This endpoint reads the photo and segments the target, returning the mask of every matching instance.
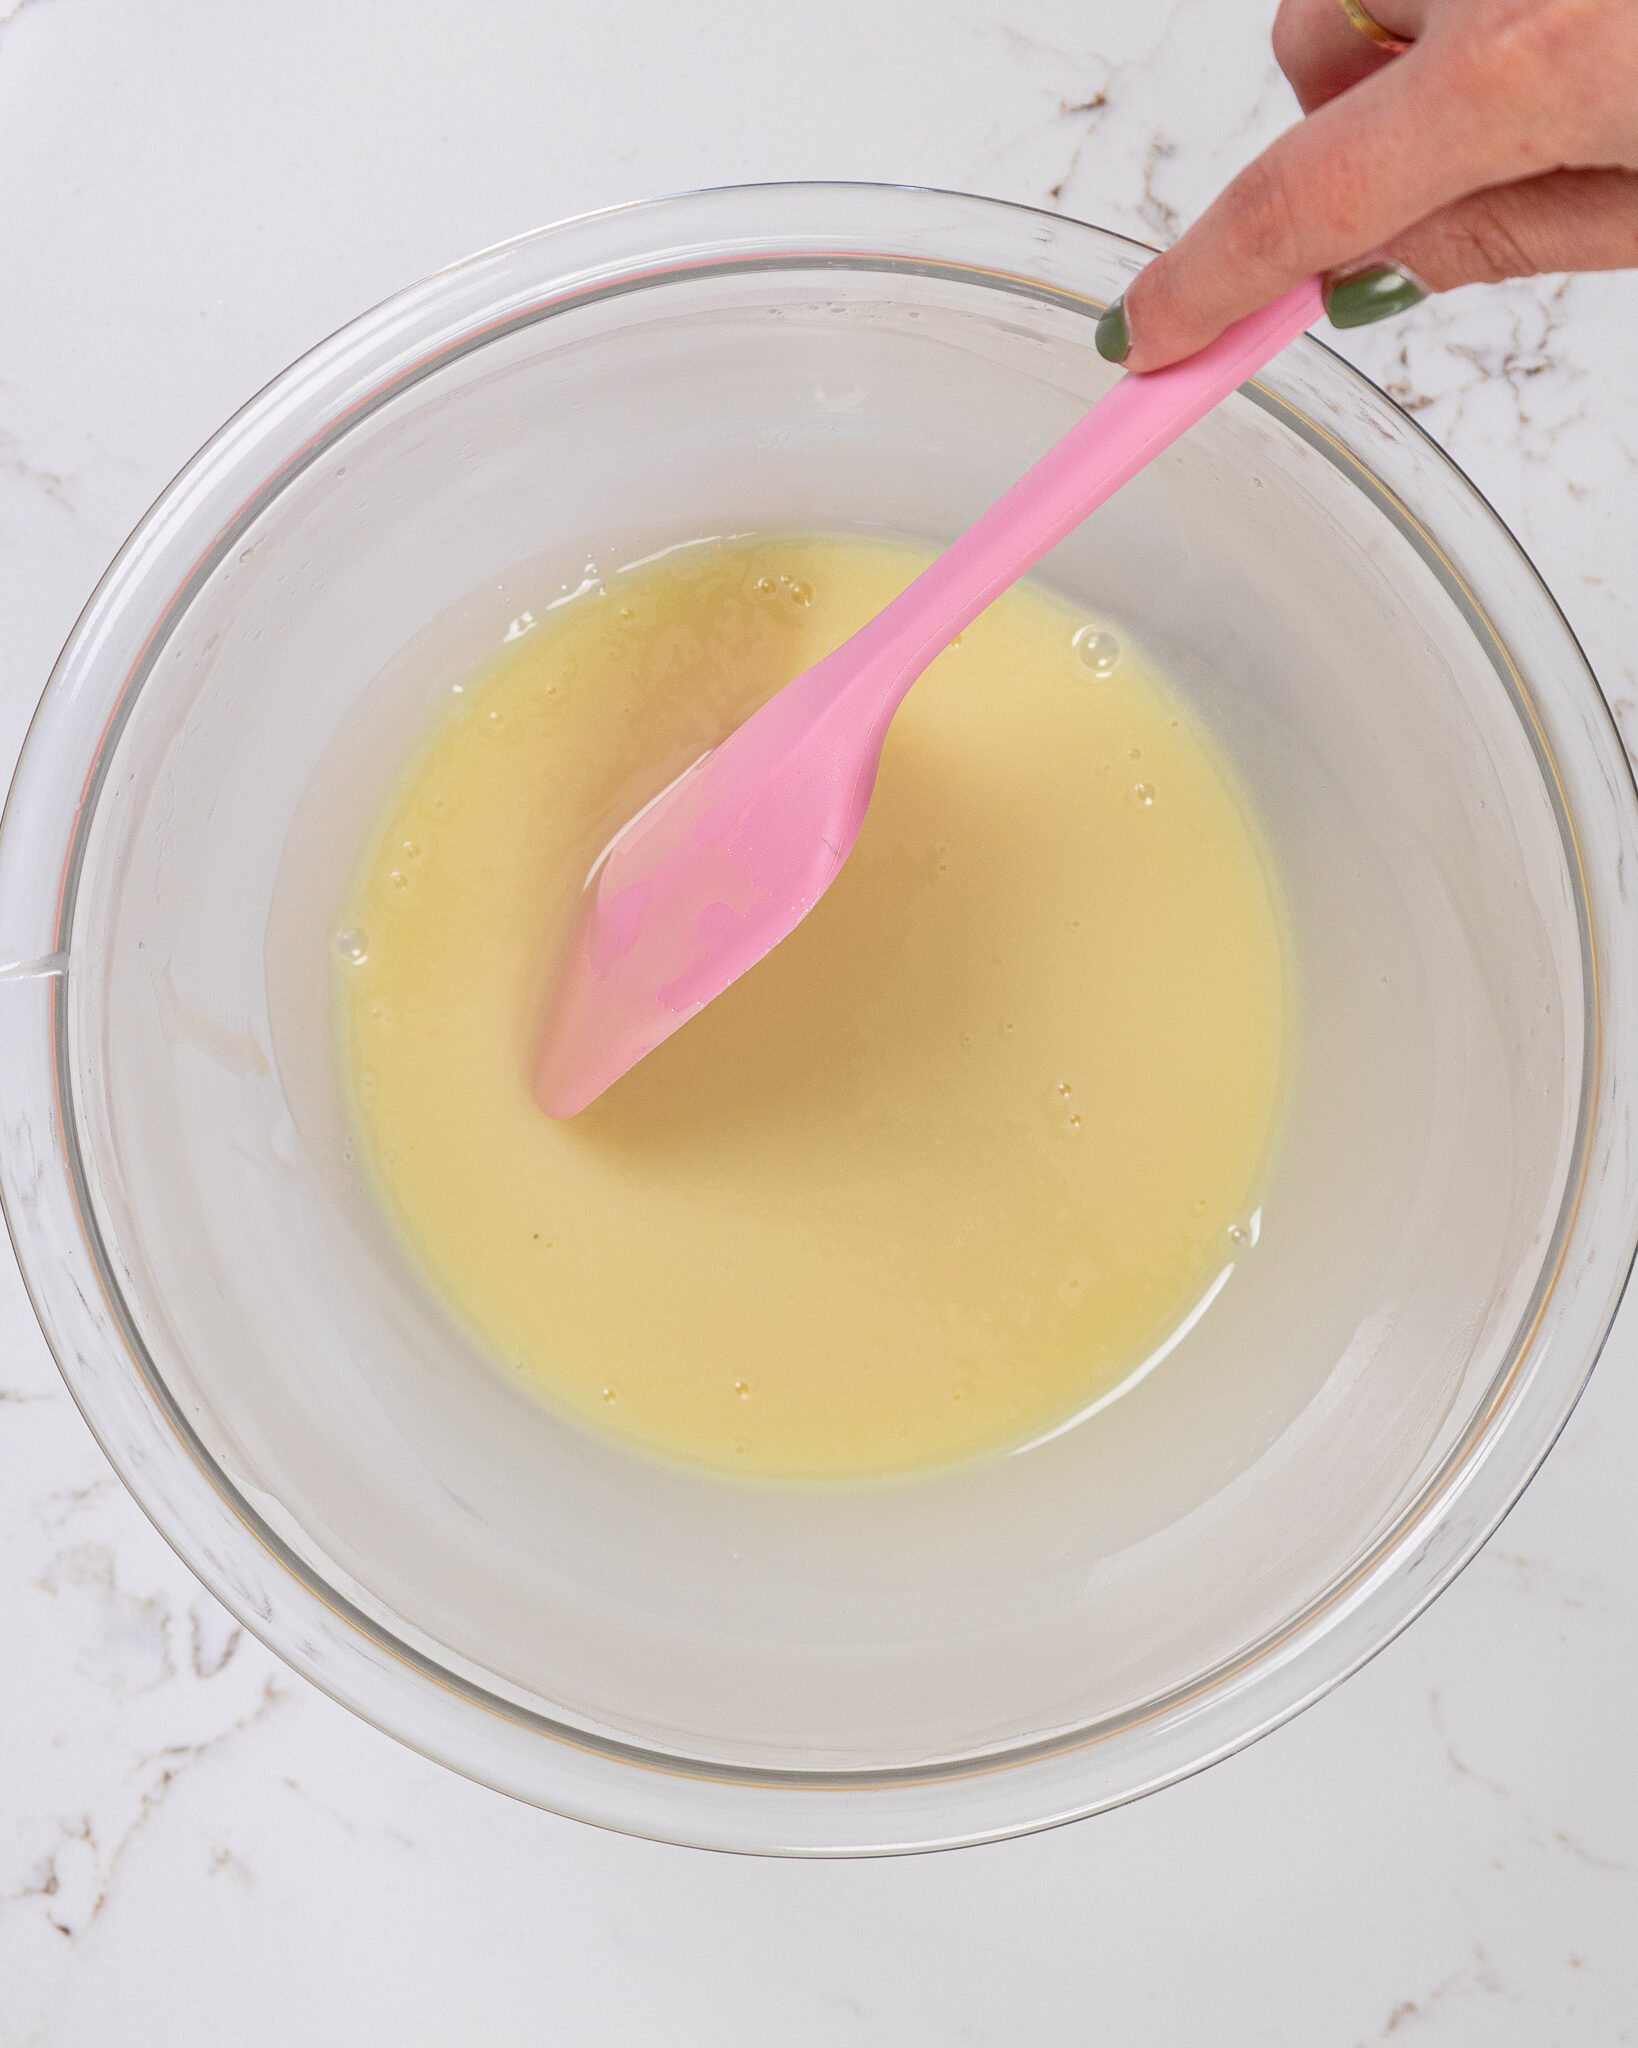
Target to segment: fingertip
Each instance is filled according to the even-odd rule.
[[[1114,357],[1099,338],[1100,352],[1131,370],[1143,372],[1167,367],[1214,339],[1214,330],[1178,302],[1170,283],[1171,252],[1149,263],[1099,323],[1110,320],[1110,338],[1122,343],[1122,354]],[[1111,316],[1119,311],[1118,337]]]

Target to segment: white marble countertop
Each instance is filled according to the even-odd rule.
[[[1372,1666],[1287,1729],[1190,1783],[1096,1821],[1000,1847],[889,1864],[798,1865],[726,1858],[626,1841],[514,1805],[429,1764],[349,1717],[239,1633],[160,1541],[114,1479],[58,1380],[7,1252],[0,1281],[0,2048],[552,2045],[1144,2044],[1144,2048],[1348,2048],[1368,2042],[1531,2048],[1638,2040],[1638,1785],[1629,1701],[1638,1679],[1638,1311],[1630,1304],[1585,1400],[1529,1495],[1451,1593]],[[822,9],[721,0],[279,0],[259,8],[199,0],[0,0],[0,778],[7,772],[49,665],[105,562],[162,484],[227,413],[308,344],[386,292],[477,246],[574,211],[683,186],[753,179],[834,176],[935,183],[1047,205],[1163,241],[1294,111],[1266,52],[1271,0],[1017,0],[998,18],[961,0],[834,0]],[[1533,551],[1638,740],[1638,274],[1466,292],[1359,338],[1352,352],[1453,451]]]

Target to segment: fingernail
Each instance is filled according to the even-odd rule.
[[[1360,327],[1407,310],[1428,296],[1427,289],[1405,270],[1392,264],[1378,264],[1353,274],[1327,280],[1323,289],[1324,310],[1332,326],[1341,330]]]
[[[1094,337],[1097,350],[1104,359],[1117,364],[1123,362],[1129,353],[1131,345],[1123,295],[1110,304],[1097,320]]]

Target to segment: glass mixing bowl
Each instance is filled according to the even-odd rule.
[[[1259,811],[1289,899],[1300,1024],[1284,1133],[1258,1226],[1209,1308],[1126,1397],[1028,1452],[890,1484],[786,1488],[719,1481],[637,1457],[561,1421],[488,1364],[406,1264],[353,1160],[334,1047],[334,917],[375,811],[455,677],[481,663],[519,615],[676,540],[748,529],[875,529],[943,542],[975,515],[1110,382],[1091,325],[1147,252],[1081,224],[967,196],[800,185],[691,195],[574,221],[476,256],[387,302],[300,360],[220,432],[149,513],[96,592],[44,694],[0,831],[0,1156],[6,1212],[40,1319],[88,1422],[154,1523],[237,1617],[299,1670],[385,1730],[484,1782],[570,1815],[678,1841],[771,1852],[872,1852],[969,1842],[1087,1814],[1175,1779],[1273,1727],[1372,1655],[1452,1578],[1508,1510],[1566,1419],[1612,1319],[1634,1249],[1635,799],[1623,749],[1573,637],[1515,542],[1447,459],[1380,393],[1314,341],[1300,342],[1060,546],[1042,577],[1147,648],[1228,754]]]

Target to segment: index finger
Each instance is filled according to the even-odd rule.
[[[1202,347],[1235,320],[1265,305],[1308,276],[1354,262],[1437,209],[1481,187],[1508,182],[1551,166],[1528,157],[1494,107],[1472,93],[1444,52],[1418,46],[1297,123],[1241,173],[1172,248],[1142,271],[1123,298],[1129,351],[1121,360],[1140,371],[1161,367]]]

